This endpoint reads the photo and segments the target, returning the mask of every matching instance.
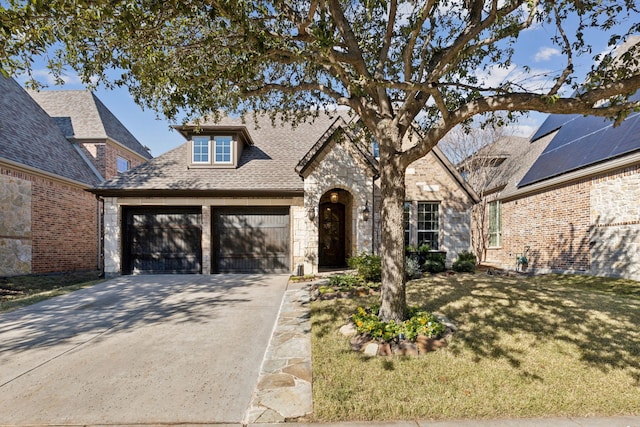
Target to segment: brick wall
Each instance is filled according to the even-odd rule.
[[[462,250],[471,250],[470,215],[473,202],[469,196],[436,157],[434,153],[429,153],[424,157],[411,164],[408,169],[405,177],[406,193],[405,200],[420,202],[436,202],[440,203],[439,212],[440,234],[440,249],[447,252],[447,263],[452,262]],[[411,227],[416,227],[416,223],[412,223]]]
[[[122,148],[116,144],[97,141],[89,141],[81,144],[83,150],[94,166],[106,180],[117,175],[117,158],[120,157],[129,161],[130,169],[146,161],[146,160],[131,152]]]
[[[98,270],[97,203],[95,196],[87,192],[82,188],[42,176],[17,170],[0,168],[1,175],[20,179],[30,184],[30,219],[31,258],[29,271],[20,271],[19,274],[34,273],[34,274],[58,272]]]
[[[33,273],[60,272],[82,270],[93,270],[98,268],[98,261],[97,202],[95,196],[77,187],[40,178],[34,180],[32,192],[32,226],[33,246],[32,267]]]
[[[592,274],[608,276],[620,276],[640,281],[640,164],[632,167],[617,171],[594,179],[590,190],[591,202],[590,214],[592,223],[590,249]]]
[[[114,144],[110,143],[106,145],[104,152],[104,169],[101,171],[106,180],[118,174],[117,167],[117,158],[120,157],[129,161],[130,167],[131,169],[146,161],[128,151]]]
[[[598,275],[619,276],[633,278],[640,277],[640,212],[640,167],[632,167],[572,183],[502,203],[502,247],[487,249],[487,262],[509,268],[515,268],[517,255],[522,254],[528,245],[529,268],[540,271],[555,271],[580,272]]]

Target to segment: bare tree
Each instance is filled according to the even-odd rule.
[[[456,127],[444,138],[440,141],[439,146],[445,155],[452,161],[465,180],[476,192],[481,201],[472,208],[471,221],[471,246],[479,262],[485,261],[489,240],[489,222],[487,216],[489,199],[488,195],[496,189],[501,171],[499,167],[509,156],[509,149],[508,145],[514,132],[513,128],[504,126],[490,125],[490,126],[471,128],[460,126]]]

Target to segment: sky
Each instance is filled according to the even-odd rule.
[[[544,76],[547,72],[560,70],[564,67],[563,58],[558,48],[553,46],[550,40],[555,36],[555,29],[539,26],[520,33],[512,67],[505,69],[494,69],[491,76],[480,76],[490,85],[499,83],[505,79],[517,79],[527,86],[545,84]],[[94,93],[143,145],[149,147],[153,156],[158,156],[182,144],[185,140],[179,133],[171,129],[171,125],[180,123],[171,123],[150,110],[144,110],[134,102],[126,88],[108,90],[100,86]],[[34,64],[34,76],[43,83],[49,83],[47,90],[76,90],[85,88],[76,75],[70,74],[65,76],[66,83],[62,86],[56,86],[41,61]],[[512,133],[516,135],[530,137],[545,118],[546,114],[530,113],[518,121],[513,127]],[[589,71],[594,54],[606,51],[606,36],[591,40],[594,46],[593,53],[576,58],[576,73],[582,77]],[[24,85],[25,77],[16,76],[16,80]],[[527,74],[522,68],[523,63],[531,67]]]

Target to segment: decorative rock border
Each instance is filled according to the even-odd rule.
[[[263,363],[256,388],[253,394],[251,403],[244,420],[244,424],[263,423],[280,423],[306,416],[313,412],[312,387],[311,346],[309,311],[309,292],[308,283],[290,284],[284,295],[279,315]]]
[[[347,337],[351,337],[350,343],[352,350],[364,353],[369,356],[389,356],[393,355],[408,356],[420,356],[447,346],[452,339],[453,333],[457,331],[457,327],[443,315],[433,313],[448,328],[441,338],[430,338],[424,335],[419,335],[415,342],[404,340],[391,343],[374,339],[366,335],[358,334],[353,323],[349,323],[341,327],[339,331],[343,335]]]

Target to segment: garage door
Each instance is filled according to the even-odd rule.
[[[289,207],[286,208],[264,208],[218,209],[213,212],[212,234],[213,240],[213,270],[222,273],[254,273],[259,272],[290,273],[290,244]]]
[[[175,207],[171,208],[129,208],[124,210],[123,251],[123,274],[148,273],[200,273],[202,264],[201,238],[202,234],[202,217],[200,208],[190,208]]]

